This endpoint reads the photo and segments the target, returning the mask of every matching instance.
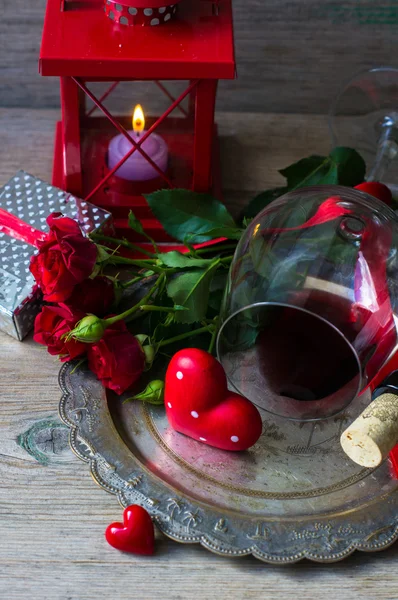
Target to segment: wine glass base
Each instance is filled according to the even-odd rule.
[[[332,104],[329,115],[329,125],[334,146],[346,146],[356,149],[363,157],[367,166],[367,179],[381,181],[387,185],[398,185],[398,157],[391,157],[388,148],[385,144],[390,140],[398,144],[398,69],[379,67],[358,74],[345,84]]]

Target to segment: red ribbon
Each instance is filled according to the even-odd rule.
[[[265,231],[269,231],[279,233],[290,231],[295,231],[323,224],[335,219],[346,214],[350,214],[352,211],[343,207],[338,205],[338,202],[341,202],[341,198],[337,197],[330,197],[322,203],[320,207],[316,211],[315,215],[303,224],[295,227],[287,228],[278,228],[268,229]]]
[[[9,236],[29,244],[38,248],[38,242],[42,241],[46,238],[47,234],[36,229],[10,213],[0,208],[0,232],[6,233]]]
[[[358,311],[364,321],[364,326],[357,339],[357,350],[368,347],[372,343],[377,345],[376,351],[367,364],[367,370],[371,378],[376,376],[381,367],[377,354],[388,357],[396,342],[396,333],[394,320],[387,282],[386,264],[392,240],[392,231],[389,225],[387,231],[385,225],[377,224],[374,220],[369,219],[362,239],[355,271],[354,287],[356,303],[352,309]]]

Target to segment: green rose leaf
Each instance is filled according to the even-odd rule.
[[[255,271],[268,280],[272,277],[274,270],[278,263],[268,244],[261,235],[258,235],[251,240],[249,251]]]
[[[244,230],[242,228],[232,227],[217,227],[205,232],[198,236],[197,234],[193,234],[192,238],[193,237],[196,243],[207,241],[209,239],[215,239],[223,237],[228,239],[235,240],[239,240],[241,237]]]
[[[361,156],[353,149],[344,147],[335,147],[327,157],[315,155],[303,159],[284,169],[279,171],[287,180],[287,186],[289,190],[316,185],[324,185],[328,184],[333,185],[355,186],[364,180],[366,169],[365,163]]]
[[[111,256],[111,255],[105,247],[101,245],[97,244],[97,257],[96,262],[99,263],[106,262]]]
[[[254,198],[250,202],[244,211],[244,220],[252,219],[267,206],[276,199],[283,195],[288,191],[288,187],[278,187],[266,191],[259,194]]]
[[[208,259],[201,259],[193,258],[189,256],[185,255],[178,251],[171,251],[166,253],[159,255],[158,264],[166,267],[175,268],[206,268],[213,262]]]
[[[323,157],[315,155],[301,160],[287,168],[279,172],[287,178],[289,191],[295,189],[311,186],[320,185],[335,185],[339,183],[338,164],[330,157]]]
[[[221,305],[227,283],[228,274],[228,270],[220,270],[216,272],[211,280],[210,287],[209,303],[209,307],[213,309],[217,314],[220,312]]]
[[[217,268],[219,263],[216,260],[208,269],[196,269],[176,275],[169,282],[167,288],[167,293],[176,305],[183,306],[189,310],[174,313],[174,317],[175,321],[181,323],[192,323],[200,321],[204,319],[208,308],[210,285],[214,272]]]
[[[217,230],[217,237],[227,237],[221,232],[225,229],[236,229],[236,225],[232,217],[224,205],[210,195],[196,193],[188,190],[178,189],[162,190],[144,196],[148,203],[154,215],[161,223],[168,234],[181,241],[188,237],[191,242],[208,240],[213,238],[212,230]]]
[[[251,201],[243,212],[245,218],[254,217],[269,204],[287,192],[304,187],[319,185],[340,185],[352,187],[364,181],[366,169],[365,163],[361,156],[354,149],[343,147],[335,147],[327,157],[315,155],[302,159],[291,165],[279,171],[287,180],[287,186],[268,190],[260,194]]]
[[[297,187],[302,187],[302,181],[308,178],[310,182],[308,185],[315,185],[328,169],[328,158],[323,156],[315,155],[311,155],[311,156],[300,160],[297,162],[283,169],[279,170],[279,173],[287,179],[287,187],[290,189]],[[316,183],[310,183],[313,178]]]
[[[242,224],[244,228],[247,228],[252,221],[253,219],[253,217],[244,217],[242,221]]]
[[[144,232],[143,226],[141,222],[137,219],[132,211],[130,211],[128,217],[128,223],[129,227],[135,231],[140,234],[143,234]]]
[[[344,147],[335,147],[328,157],[337,165],[338,171],[338,183],[341,185],[353,187],[364,181],[366,172],[366,163],[356,150]]]

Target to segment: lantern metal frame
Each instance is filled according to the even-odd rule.
[[[221,192],[217,128],[214,121],[217,86],[219,79],[234,79],[236,71],[231,0],[183,0],[179,5],[179,16],[166,24],[155,27],[124,26],[113,22],[103,14],[103,0],[48,0],[39,64],[42,76],[59,76],[62,116],[61,121],[57,123],[52,183],[113,212],[116,229],[128,234],[127,217],[130,208],[141,219],[147,232],[159,241],[169,241],[169,237],[149,209],[143,194],[162,188],[188,188],[198,192],[210,192],[219,197]],[[137,142],[128,132],[130,117],[113,116],[104,103],[122,81],[153,81],[172,103],[159,117],[147,117],[148,129]],[[116,170],[135,152],[139,152],[158,173],[159,177],[149,182],[128,182],[117,177]],[[166,140],[170,153],[170,164],[167,172],[161,171],[141,145],[156,130]],[[131,143],[131,149],[111,171],[107,166],[107,147],[115,129]],[[176,98],[170,93],[165,81],[188,81],[186,89]],[[90,82],[110,82],[110,86],[99,98],[90,89]],[[177,109],[182,113],[182,117],[169,116]],[[181,104],[185,98],[189,100],[187,110]],[[86,98],[94,104],[86,110]],[[93,116],[96,109],[102,112],[102,117]]]

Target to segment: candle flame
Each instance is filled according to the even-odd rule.
[[[133,127],[134,132],[139,133],[140,133],[144,130],[145,126],[145,119],[142,107],[138,104],[135,108],[132,121]]]

